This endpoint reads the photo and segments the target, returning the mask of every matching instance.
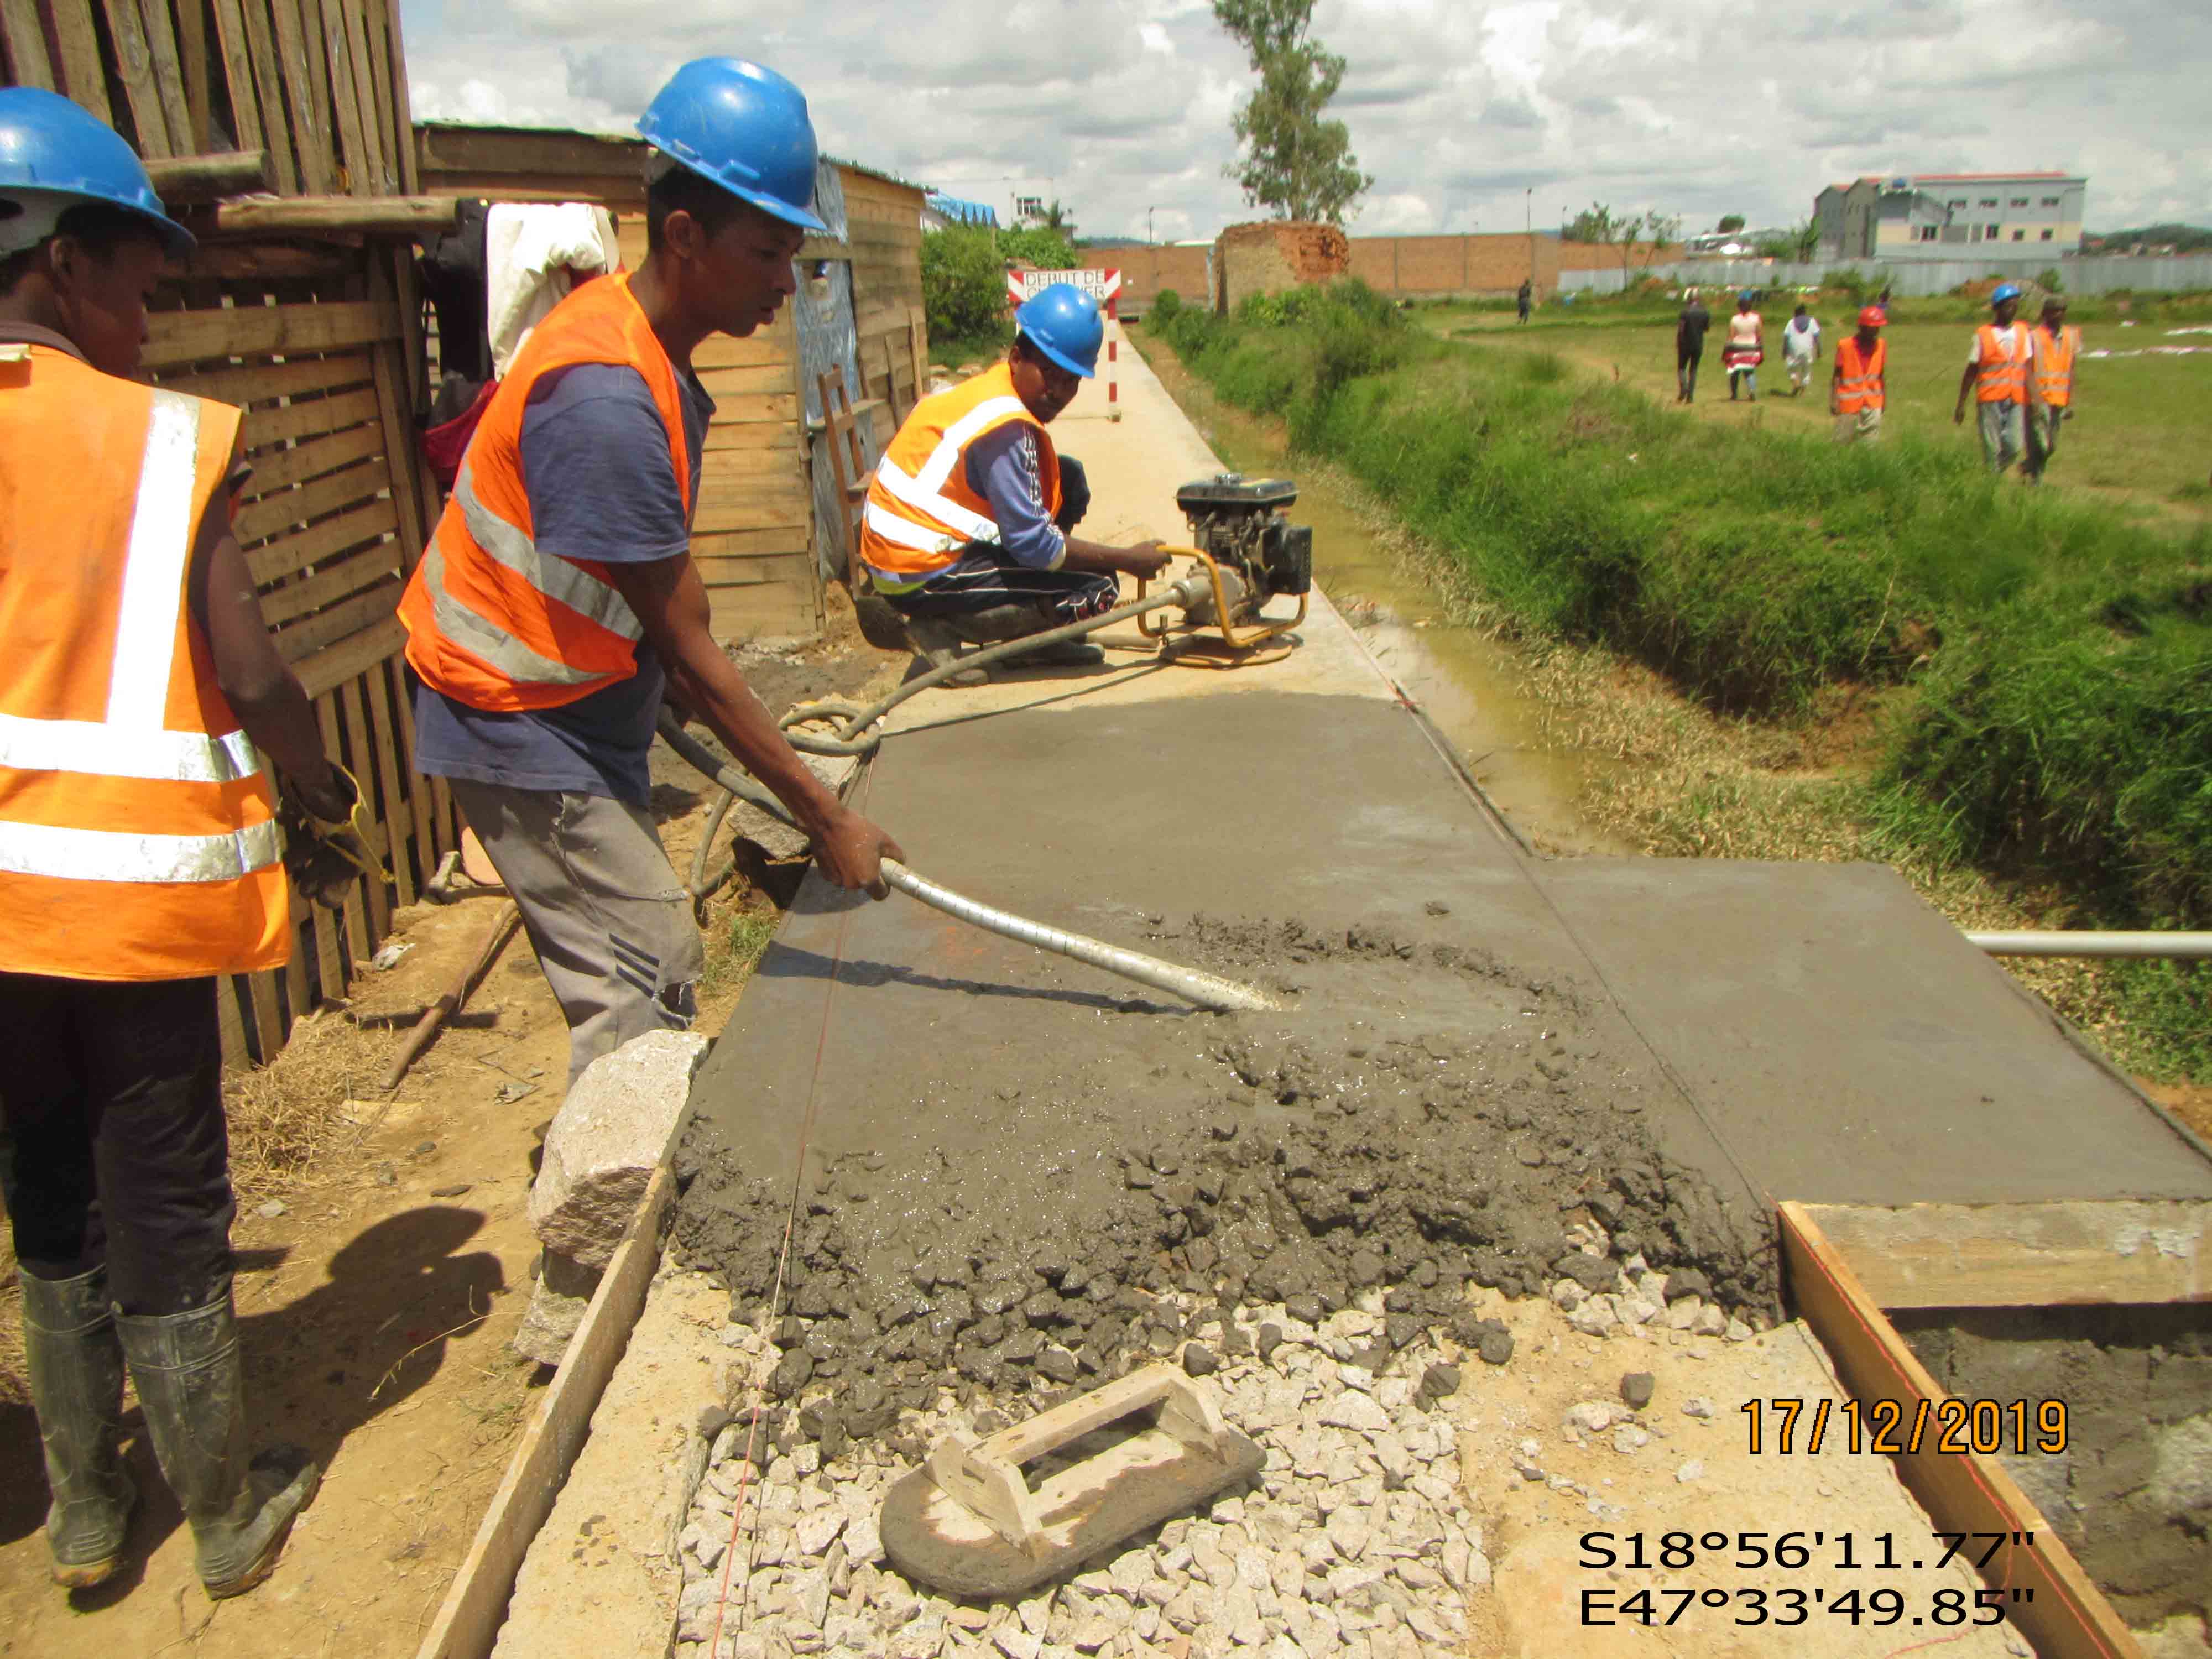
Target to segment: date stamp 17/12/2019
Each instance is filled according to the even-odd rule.
[[[2059,1400],[1964,1401],[1948,1397],[1934,1402],[1923,1398],[1911,1408],[1895,1400],[1814,1400],[1784,1398],[1747,1401],[1740,1409],[1747,1419],[1747,1445],[1749,1455],[1820,1455],[1825,1445],[1835,1444],[1852,1455],[1917,1455],[1925,1447],[1944,1455],[2060,1455],[2069,1448],[2068,1407]]]

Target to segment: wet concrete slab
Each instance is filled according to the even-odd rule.
[[[1884,865],[1594,859],[1544,865],[1537,879],[1590,953],[1607,988],[1757,1184],[1775,1199],[1882,1204],[2212,1196],[2212,1165],[2130,1085],[2075,1045],[2054,1017]]]

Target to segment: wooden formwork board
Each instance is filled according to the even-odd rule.
[[[1870,1297],[1882,1309],[2137,1304],[2212,1300],[2212,1200],[2069,1200],[1986,1204],[1808,1205],[1803,1212],[1857,1273]]]
[[[2045,1659],[2142,1659],[2135,1638],[2065,1545],[1999,1462],[1973,1453],[1940,1452],[1933,1434],[1913,1437],[1907,1450],[1894,1458],[1900,1477],[1941,1531],[1995,1535],[2002,1540],[1979,1571],[1991,1588],[2033,1592],[2030,1600],[2006,1604],[2005,1613]],[[1886,1317],[1852,1265],[1824,1234],[1809,1206],[1785,1201],[1778,1206],[1782,1248],[1790,1297],[1834,1362],[1840,1383],[1860,1402],[1896,1401],[1907,1425],[1933,1414],[1948,1397]]]
[[[628,1342],[650,1287],[676,1193],[672,1170],[665,1158],[651,1181],[546,1393],[520,1442],[417,1655],[417,1659],[485,1659],[492,1652],[517,1576],[533,1540],[548,1516],[588,1434],[590,1420]]]

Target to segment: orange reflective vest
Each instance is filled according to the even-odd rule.
[[[2027,365],[2031,347],[2027,325],[2017,321],[2004,329],[1988,324],[1978,329],[1977,383],[1978,401],[2025,403]]]
[[[242,416],[238,409],[106,375],[62,349],[0,345],[0,969],[80,980],[153,981],[282,966],[290,953],[287,890],[271,785],[218,686],[209,647],[185,602],[191,553],[202,519],[224,487]]]
[[[2073,366],[2080,344],[2079,329],[2063,325],[2055,336],[2047,329],[2037,329],[2033,337],[2037,392],[2042,403],[2049,406],[2063,407],[2069,402]]]
[[[398,614],[408,632],[407,659],[428,686],[471,708],[499,713],[544,709],[568,704],[634,675],[641,623],[608,579],[608,565],[538,552],[519,441],[534,383],[549,372],[582,363],[618,363],[635,368],[644,379],[665,427],[679,499],[691,501],[689,453],[676,370],[629,289],[628,275],[619,272],[588,282],[559,303],[532,332],[480,420],[434,534],[401,599]]]
[[[874,471],[866,501],[860,541],[860,558],[869,566],[878,587],[890,592],[910,591],[955,562],[962,547],[971,542],[997,543],[1000,535],[988,501],[969,484],[964,461],[969,447],[987,434],[1017,421],[1031,426],[1037,447],[1041,489],[1048,515],[1058,514],[1061,499],[1057,454],[1042,425],[1028,410],[1014,390],[1010,366],[1002,361],[988,371],[921,401],[911,411]]]
[[[1879,410],[1885,408],[1885,390],[1882,378],[1886,368],[1887,340],[1880,337],[1870,352],[1862,358],[1856,335],[1848,336],[1836,347],[1836,386],[1840,412],[1849,414],[1868,409]]]

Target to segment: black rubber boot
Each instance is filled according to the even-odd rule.
[[[209,1598],[217,1601],[251,1590],[272,1571],[295,1517],[310,1504],[320,1482],[319,1468],[296,1448],[275,1448],[247,1462],[242,1369],[233,1304],[227,1286],[219,1300],[185,1313],[162,1316],[117,1316],[116,1324],[161,1465],[194,1533],[198,1571]]]
[[[40,1431],[51,1501],[46,1524],[55,1583],[72,1590],[100,1584],[118,1571],[137,1492],[117,1454],[124,1377],[124,1356],[107,1298],[104,1268],[74,1278],[53,1281],[21,1272],[23,1333],[31,1393]]]

